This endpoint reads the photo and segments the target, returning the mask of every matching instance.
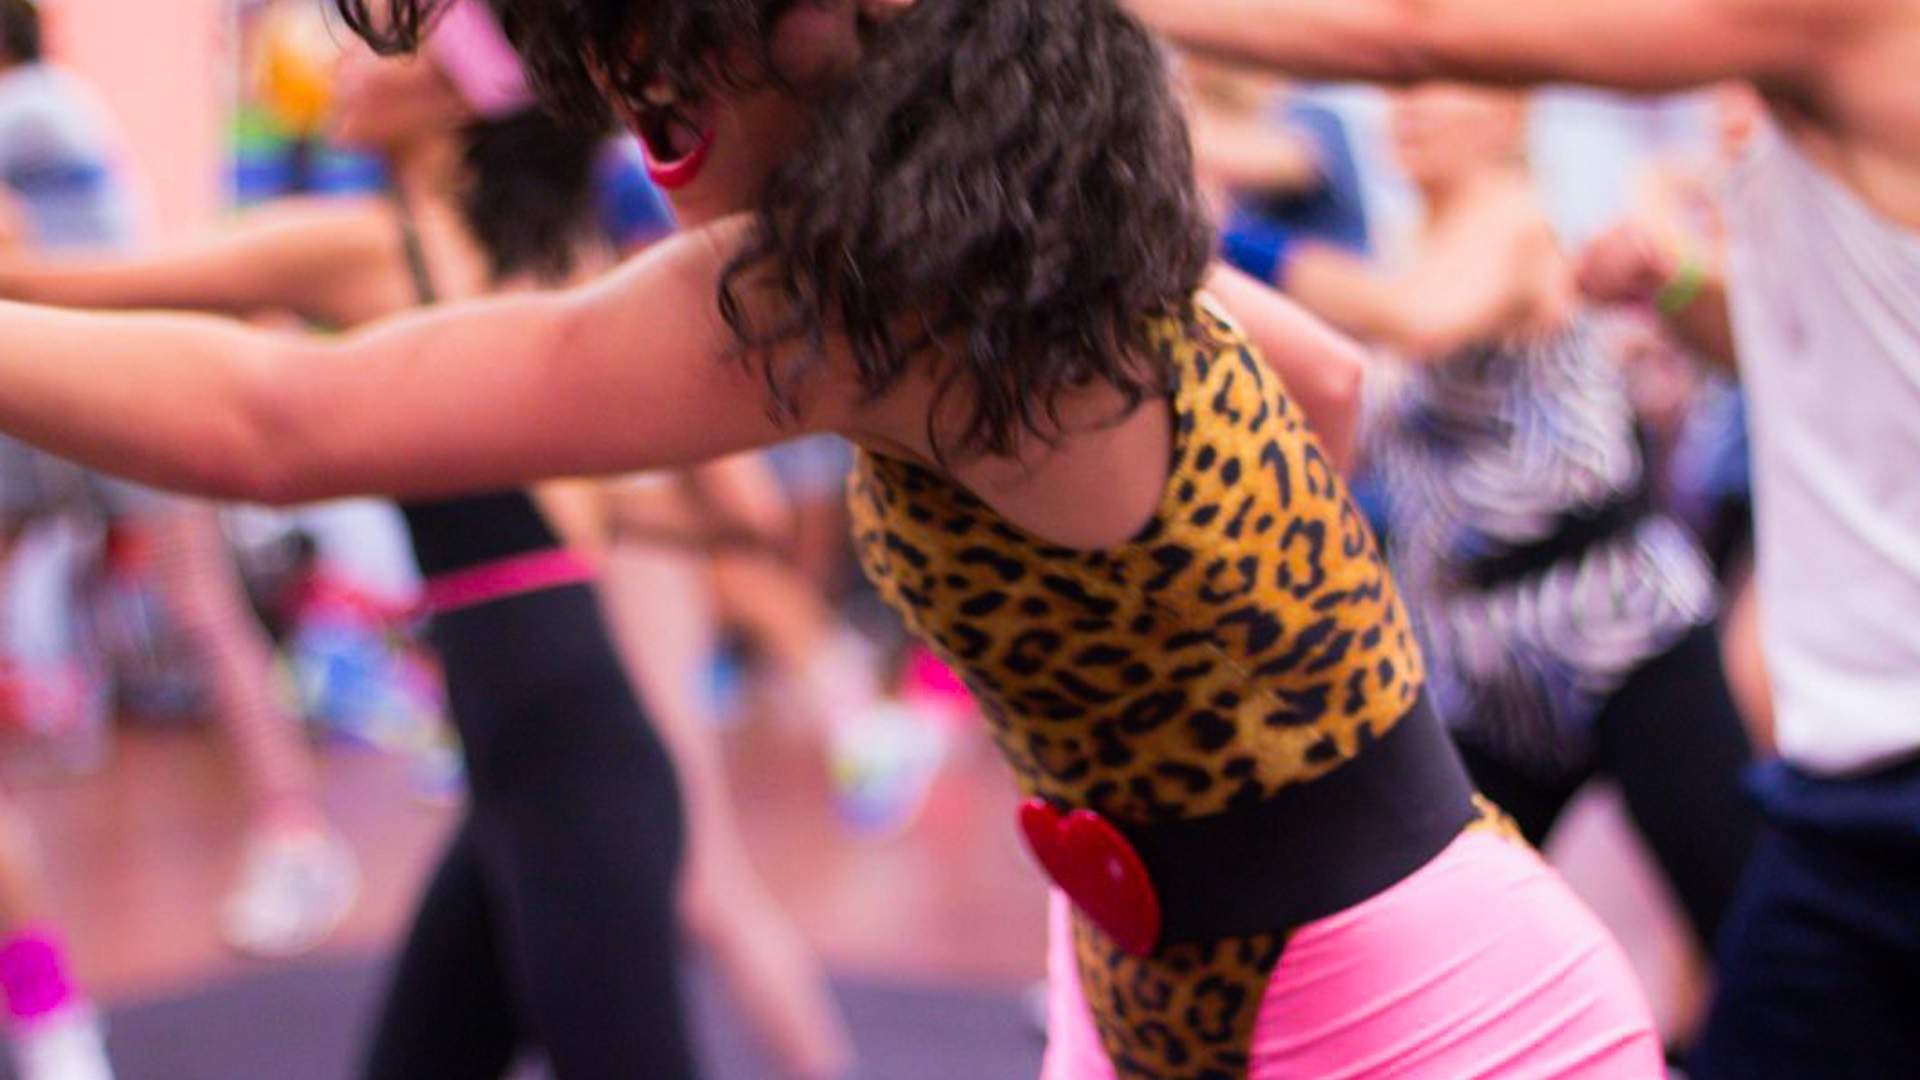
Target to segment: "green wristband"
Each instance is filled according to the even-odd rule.
[[[1655,306],[1663,316],[1674,317],[1683,312],[1699,299],[1708,281],[1707,270],[1699,263],[1690,259],[1682,262],[1672,277],[1655,296]]]

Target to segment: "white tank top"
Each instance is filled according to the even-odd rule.
[[[1766,647],[1775,690],[1778,740],[1785,759],[1806,770],[1829,775],[1865,770],[1920,752],[1920,233],[1882,218],[1777,134],[1768,134],[1736,177],[1731,194],[1731,303],[1753,421],[1759,588]]]

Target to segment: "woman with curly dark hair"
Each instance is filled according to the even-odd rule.
[[[1422,662],[1392,584],[1338,477],[1360,363],[1352,348],[1261,287],[1209,270],[1210,239],[1179,114],[1156,43],[1112,0],[495,0],[497,10],[556,107],[585,117],[611,110],[641,136],[687,230],[585,289],[446,307],[328,343],[290,341],[187,318],[0,310],[0,428],[150,482],[278,502],[369,490],[413,496],[518,484],[546,476],[678,466],[819,431],[843,434],[862,448],[853,499],[863,563],[912,626],[969,682],[1028,797],[1018,822],[1056,890],[1050,1078],[1156,1077],[1656,1075],[1661,1066],[1644,1003],[1606,934],[1544,865],[1479,803],[1422,691]],[[342,1],[357,29],[385,46],[412,46],[443,6],[430,0]]]

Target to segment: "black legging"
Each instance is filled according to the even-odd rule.
[[[683,843],[678,793],[670,763],[639,709],[589,588],[574,586],[509,599],[439,617],[433,634],[446,670],[450,708],[468,760],[471,806],[429,886],[397,967],[363,1074],[369,1080],[499,1080],[525,1048],[543,1049],[558,1080],[681,1080],[695,1075],[679,997],[674,881]]]
[[[1714,629],[1702,626],[1668,652],[1644,664],[1607,702],[1594,720],[1594,751],[1587,770],[1545,781],[1470,744],[1460,746],[1468,768],[1482,792],[1509,813],[1532,843],[1541,845],[1572,797],[1596,773],[1618,781],[1628,810],[1673,887],[1702,945],[1710,947],[1726,914],[1756,836],[1758,813],[1740,786],[1741,774],[1753,754],[1746,728],[1729,691]]]

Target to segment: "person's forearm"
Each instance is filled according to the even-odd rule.
[[[570,387],[564,374],[536,365],[483,363],[489,355],[551,355],[564,325],[533,314],[541,301],[532,297],[462,314],[459,308],[399,320],[347,338],[323,339],[259,330],[217,317],[168,314],[96,314],[0,304],[0,430],[99,470],[163,488],[220,498],[280,504],[362,494],[421,495],[510,486],[589,470],[598,458],[534,445],[535,431],[514,432],[504,414],[546,397],[591,398],[592,389]],[[594,415],[610,405],[582,401],[580,416]]]
[[[1432,291],[1381,275],[1372,266],[1346,253],[1316,246],[1301,251],[1290,264],[1285,281],[1287,294],[1307,309],[1340,330],[1374,346],[1389,349],[1410,361],[1435,361],[1446,357],[1470,342],[1470,319],[1436,302]]]
[[[290,270],[276,261],[236,270],[195,265],[164,252],[151,256],[53,258],[29,255],[0,255],[0,300],[90,311],[180,311],[243,317],[284,312],[319,325],[340,326],[362,321],[371,270],[351,265],[329,266],[325,258],[314,257],[313,265]]]
[[[521,487],[547,479],[682,467],[848,422],[840,394],[828,397],[801,422],[784,419],[765,406],[763,378],[747,364],[725,362],[731,337],[712,300],[731,248],[713,229],[662,244],[615,273],[569,290],[504,296],[407,314],[337,339],[306,340],[203,317],[71,313],[0,304],[0,428],[93,466],[165,487],[279,503],[359,494],[414,498]]]
[[[102,289],[98,277],[83,263],[62,263],[27,254],[10,253],[0,256],[0,299],[70,308],[96,309],[103,308],[123,309],[172,307],[156,300],[127,296],[122,289]]]
[[[71,308],[122,310],[179,310],[244,315],[284,309],[334,325],[354,324],[371,317],[352,301],[380,292],[380,272],[394,262],[388,221],[349,203],[340,207],[276,206],[253,213],[240,224],[176,243],[129,253],[0,254],[0,298]]]
[[[106,472],[169,489],[225,498],[270,499],[276,463],[264,392],[278,367],[297,364],[306,347],[299,339],[246,328],[217,319],[174,315],[86,315],[0,302],[0,430]]]
[[[1517,85],[1575,81],[1619,90],[1657,92],[1685,89],[1725,79],[1745,78],[1817,89],[1825,44],[1859,27],[1866,5],[1835,0],[1777,0],[1771,3],[1724,0],[1607,0],[1589,3],[1530,0],[1124,0],[1137,15],[1184,47],[1221,58],[1270,66],[1300,77],[1403,83],[1445,78]]]
[[[249,314],[256,305],[241,302],[241,296],[257,291],[263,276],[273,271],[265,266],[241,286],[211,288],[204,274],[170,268],[164,256],[151,259],[87,256],[56,258],[26,254],[0,255],[0,299],[74,309],[99,310],[171,310],[234,314]]]
[[[1272,66],[1298,77],[1331,77],[1390,82],[1410,81],[1419,77],[1421,57],[1413,42],[1397,31],[1399,4],[1356,0],[1351,10],[1326,15],[1323,4],[1306,5],[1278,0],[1126,0],[1127,6],[1146,23],[1185,48],[1218,59]]]
[[[1196,117],[1191,126],[1197,170],[1211,179],[1241,194],[1296,194],[1312,192],[1325,184],[1315,152],[1305,140],[1265,124],[1227,121]]]

